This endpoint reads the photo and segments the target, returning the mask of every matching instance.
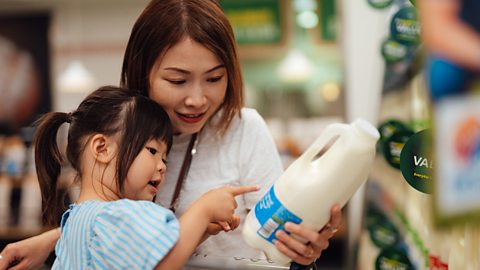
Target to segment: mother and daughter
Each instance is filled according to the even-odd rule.
[[[103,88],[90,94],[73,114],[51,113],[43,117],[37,131],[38,143],[42,135],[42,126],[49,122],[59,125],[70,121],[68,149],[67,157],[78,173],[83,193],[62,217],[61,227],[22,241],[10,244],[1,253],[0,270],[7,269],[13,263],[15,269],[34,269],[42,264],[56,245],[57,260],[54,265],[64,269],[89,267],[102,269],[135,268],[150,269],[163,266],[167,269],[180,268],[196,248],[196,253],[259,258],[264,254],[247,246],[241,235],[241,221],[283,171],[278,154],[265,122],[255,110],[243,108],[243,82],[233,33],[230,23],[217,2],[213,0],[152,0],[137,20],[132,30],[125,53],[121,77],[121,88]],[[277,232],[276,247],[295,262],[308,266],[319,257],[341,221],[340,206],[332,206],[331,223],[319,232],[313,231],[301,225],[286,223],[285,228],[290,234],[281,231]],[[52,151],[53,158],[40,156],[49,144],[39,143],[36,150],[38,173],[42,186],[42,195],[46,198],[55,193],[54,179],[60,169],[58,151]],[[97,117],[87,118],[78,112],[90,107]],[[307,244],[297,240],[294,236],[307,239]],[[168,151],[168,171],[164,162]],[[43,209],[48,209],[48,200],[44,201]],[[153,198],[161,207],[149,202]]]

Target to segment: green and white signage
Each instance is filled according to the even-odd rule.
[[[415,45],[419,44],[420,40],[420,24],[418,19],[417,12],[415,6],[405,6],[398,10],[392,18],[390,25],[390,34],[391,38],[403,44],[408,45]]]
[[[434,171],[433,172],[434,165],[432,149],[431,144],[432,146],[431,131],[429,130],[423,130],[411,136],[402,149],[400,159],[400,167],[402,174],[410,186],[423,193],[430,193],[432,184]]]
[[[375,270],[413,270],[414,268],[407,255],[402,251],[396,248],[391,247],[382,250],[377,258],[375,262]]]
[[[393,2],[393,0],[367,0],[369,5],[374,8],[377,9],[383,9],[389,7]]]
[[[384,248],[394,246],[399,242],[400,236],[398,231],[394,225],[387,219],[378,217],[377,222],[369,224],[367,228],[370,238],[375,245],[379,248]]]
[[[399,62],[405,60],[409,52],[409,47],[392,39],[388,39],[383,42],[381,50],[382,50],[382,55],[386,62],[390,63],[394,63]]]
[[[409,129],[406,124],[405,125],[402,121],[395,119],[390,119],[386,121],[381,123],[378,128],[381,138],[380,136],[380,141],[384,141],[395,133],[395,132],[405,130],[409,130]]]
[[[385,158],[388,163],[393,167],[400,170],[400,156],[403,148],[405,144],[413,134],[413,132],[409,130],[398,130],[393,134],[382,142],[382,150]]]
[[[277,44],[282,42],[284,33],[283,28],[282,13],[281,1],[273,0],[264,0],[260,1],[256,0],[244,0],[240,1],[236,0],[221,0],[220,3],[232,25],[237,43],[241,45]]]

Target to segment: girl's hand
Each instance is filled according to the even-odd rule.
[[[249,192],[257,191],[260,188],[257,186],[242,186],[238,187],[228,186],[222,187],[211,190],[203,195],[199,199],[196,203],[204,209],[207,215],[211,222],[224,222],[220,224],[224,229],[228,229],[229,225],[235,225],[235,228],[239,225],[231,222],[235,220],[234,217],[234,212],[237,206],[237,204],[235,200],[235,196],[242,195]]]
[[[278,241],[275,242],[277,249],[297,263],[303,265],[309,265],[316,261],[321,255],[322,251],[326,249],[329,245],[329,239],[334,235],[341,223],[342,218],[340,205],[334,205],[331,210],[331,217],[329,222],[318,232],[312,230],[300,225],[289,222],[285,223],[285,230],[293,234],[309,241],[305,244],[284,232],[280,230],[276,233]]]

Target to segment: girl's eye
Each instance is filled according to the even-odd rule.
[[[155,155],[158,151],[154,148],[150,147],[146,147],[147,150],[153,155]]]
[[[168,79],[166,80],[172,84],[177,85],[179,85],[183,84],[187,81],[185,80],[168,80]]]
[[[207,82],[216,82],[220,81],[223,77],[223,76],[224,75],[220,76],[209,78],[208,77]]]
[[[166,158],[162,158],[162,162],[165,164],[167,164],[167,159]]]

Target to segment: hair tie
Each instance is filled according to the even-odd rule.
[[[66,114],[66,121],[67,123],[71,123],[73,119],[72,113],[70,112]]]

